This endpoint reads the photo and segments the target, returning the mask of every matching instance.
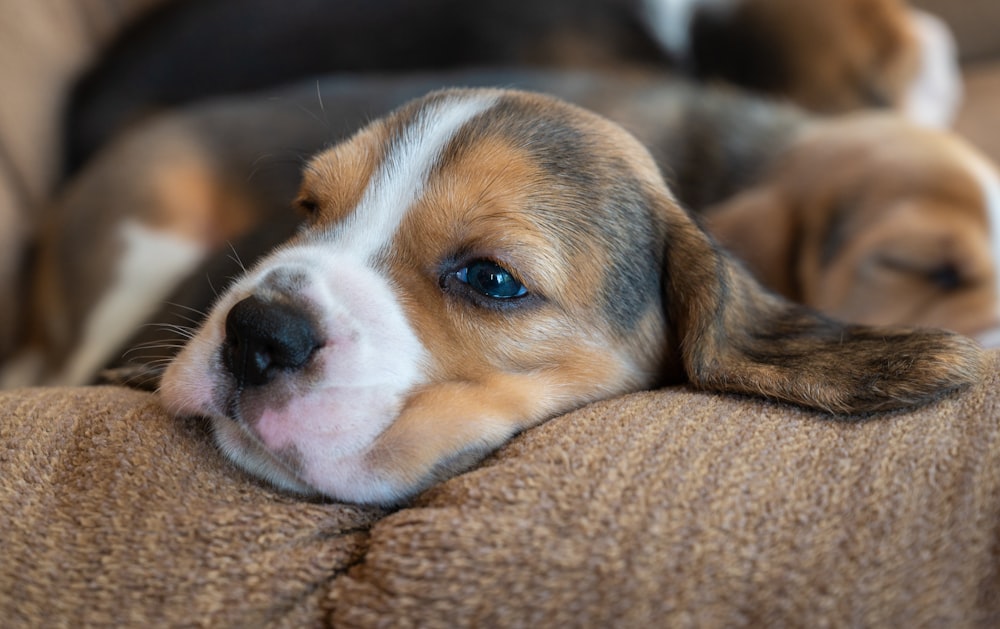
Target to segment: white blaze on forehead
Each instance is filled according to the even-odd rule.
[[[392,142],[381,164],[372,177],[358,205],[353,213],[332,232],[337,245],[364,259],[376,255],[388,245],[406,213],[422,195],[429,175],[442,152],[463,125],[495,104],[498,96],[489,93],[447,97],[436,103],[423,107]]]

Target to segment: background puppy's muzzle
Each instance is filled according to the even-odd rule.
[[[268,383],[280,372],[296,371],[304,367],[312,355],[322,344],[311,317],[302,309],[286,303],[270,302],[251,296],[237,303],[229,312],[226,319],[226,338],[222,348],[222,357],[225,367],[236,379],[239,386],[260,386]]]

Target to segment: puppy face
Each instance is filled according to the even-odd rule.
[[[988,161],[969,146],[951,135],[917,127],[887,115],[859,115],[836,121],[822,122],[799,141],[763,185],[712,210],[706,227],[748,264],[764,284],[788,297],[842,319],[865,324],[947,327],[965,334],[983,336],[998,326],[1000,315],[995,234],[1000,216],[1000,179]]]
[[[308,226],[234,285],[217,303],[205,324],[163,375],[163,400],[174,412],[210,416],[218,443],[237,464],[290,490],[362,502],[392,503],[472,463],[519,430],[592,400],[684,378],[703,388],[760,394],[832,410],[854,412],[918,403],[970,381],[982,366],[982,356],[967,340],[941,333],[917,334],[846,329],[766,294],[710,241],[674,203],[648,153],[622,129],[594,115],[547,97],[518,92],[457,90],[436,93],[408,105],[311,161],[298,202],[310,217]],[[845,363],[834,378],[825,377],[831,359]]]

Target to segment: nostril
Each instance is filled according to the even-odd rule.
[[[322,343],[313,321],[307,312],[300,308],[287,303],[266,301],[252,295],[234,305],[228,313],[225,324],[226,336],[222,350],[222,359],[227,370],[236,378],[240,385],[258,386],[269,383],[279,372],[295,371],[303,368],[314,352]]]

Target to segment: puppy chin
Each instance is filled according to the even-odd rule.
[[[224,393],[226,386],[218,384],[215,388],[216,398],[206,406],[200,406],[200,414],[209,416],[215,442],[221,452],[237,467],[281,490],[312,499],[333,499],[358,503],[393,504],[409,496],[412,492],[406,485],[391,478],[370,463],[368,452],[377,435],[366,434],[367,425],[383,424],[398,412],[398,404],[390,404],[380,387],[358,388],[347,391],[307,394],[289,398],[285,404],[275,406],[266,393]],[[343,421],[328,424],[303,422],[302,418],[329,417],[369,418],[355,426]],[[230,398],[232,403],[221,402],[221,398]]]
[[[273,454],[246,430],[235,421],[225,417],[214,417],[211,422],[215,440],[222,453],[238,467],[255,477],[260,478],[280,489],[305,497],[321,498],[321,492],[304,482],[286,461]]]

